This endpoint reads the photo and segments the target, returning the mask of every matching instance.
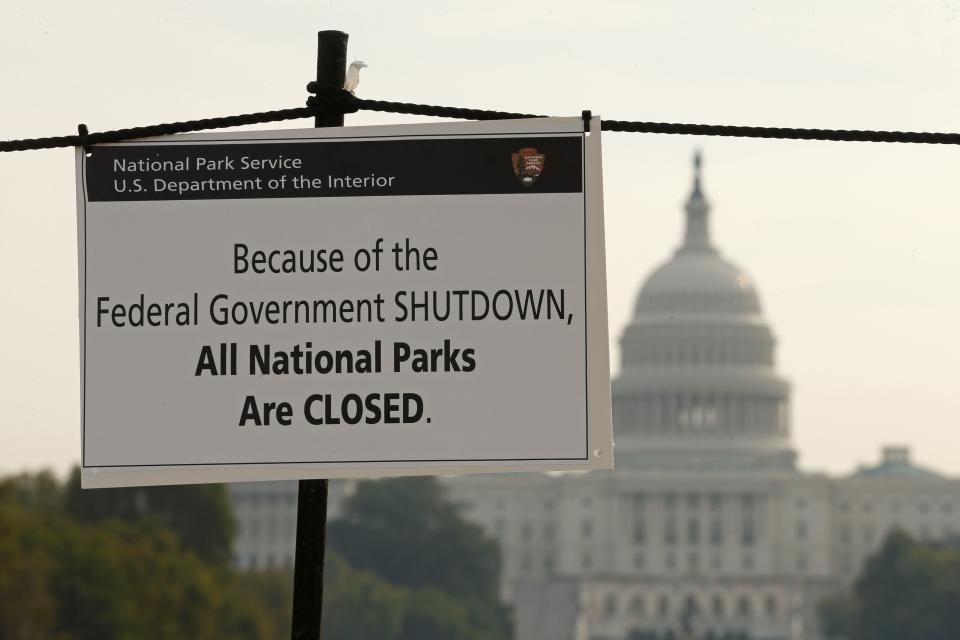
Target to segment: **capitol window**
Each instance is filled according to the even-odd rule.
[[[715,407],[702,404],[694,404],[690,406],[684,406],[678,411],[677,418],[678,426],[698,429],[707,428],[713,428],[717,426],[719,422],[719,413]]]
[[[671,518],[666,521],[665,524],[664,539],[666,544],[671,545],[675,544],[677,541],[677,530],[676,521]]]
[[[636,519],[633,523],[633,539],[634,543],[639,544],[643,544],[645,541],[645,524],[643,520]]]
[[[843,555],[840,560],[840,564],[842,572],[848,572],[852,570],[853,566],[852,560],[849,555]]]
[[[645,602],[642,596],[636,595],[631,599],[629,607],[630,613],[637,615],[643,615],[645,608]]]
[[[591,520],[584,519],[581,524],[581,529],[582,537],[588,539],[592,537],[593,531],[593,524]]]
[[[533,566],[533,562],[531,557],[527,555],[523,555],[521,562],[521,570],[525,573],[531,573]]]
[[[687,527],[687,533],[688,543],[695,544],[699,543],[700,537],[700,524],[698,520],[694,519],[689,519]]]
[[[717,595],[712,598],[712,608],[714,616],[718,617],[722,617],[724,615],[725,611],[724,601],[722,597]]]
[[[617,599],[615,594],[608,594],[606,597],[604,607],[604,613],[606,617],[611,617],[615,615],[617,611]]]
[[[670,611],[670,603],[668,597],[664,595],[661,595],[658,600],[658,605],[657,607],[658,613],[661,617],[665,617],[669,615]]]
[[[524,522],[522,526],[521,534],[523,541],[529,541],[532,537],[532,525],[528,522]]]
[[[766,613],[768,617],[773,617],[777,615],[777,610],[778,610],[776,598],[772,595],[768,595],[765,602]]]
[[[723,534],[722,523],[719,519],[711,520],[710,527],[710,539],[712,544],[719,545],[723,543]]]
[[[719,511],[722,507],[722,495],[718,494],[712,494],[710,497],[710,506],[713,511]]]
[[[555,568],[555,560],[553,556],[549,554],[543,557],[543,565],[544,571],[546,575],[553,575]]]
[[[543,529],[543,537],[545,541],[553,541],[555,537],[555,527],[553,523],[545,523]]]

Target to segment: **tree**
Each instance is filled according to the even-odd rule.
[[[470,609],[467,603],[459,600],[435,588],[423,588],[411,593],[398,640],[477,640],[501,637],[495,630],[479,628],[472,623]]]
[[[290,627],[293,597],[292,578],[289,571],[281,569],[262,571],[250,571],[234,573],[233,580],[241,596],[240,601],[252,601],[259,607],[263,608],[270,622],[272,630],[268,638],[284,638],[290,636]]]
[[[824,633],[830,638],[845,638],[851,640],[863,636],[858,627],[861,611],[860,602],[853,593],[839,593],[825,599],[819,603],[819,613]]]
[[[456,637],[471,637],[464,632],[458,635],[452,631],[458,623],[452,619],[442,620],[437,616],[463,606],[463,623],[482,637],[497,638],[509,637],[509,614],[498,598],[500,560],[498,547],[481,529],[462,518],[458,507],[448,500],[442,485],[432,476],[360,482],[355,493],[344,502],[344,516],[328,525],[327,538],[331,549],[343,556],[352,567],[373,572],[393,584],[409,587],[412,595],[405,623],[410,630],[404,633],[404,638],[414,638],[414,626],[419,634],[430,624],[438,629],[434,635],[421,635],[420,639]],[[430,606],[442,598],[446,598],[444,607]]]
[[[433,477],[412,477],[386,480],[360,482],[354,494],[345,501],[343,518],[329,524],[327,537],[331,548],[341,554],[354,568],[371,570],[392,582],[413,587],[433,586],[456,596],[495,598],[499,579],[499,551],[494,541],[486,537],[480,528],[465,521],[460,515],[457,507],[447,500],[442,485]]]
[[[477,622],[468,602],[431,587],[416,589],[393,584],[370,571],[353,569],[339,554],[333,553],[327,555],[324,597],[323,635],[326,640],[502,640],[509,636],[500,629],[487,629]]]
[[[392,584],[371,572],[354,570],[342,557],[328,553],[325,565],[325,584],[323,610],[323,637],[327,640],[392,640],[397,638],[402,627],[403,619],[409,596],[407,590]]]
[[[869,559],[854,586],[853,593],[830,598],[821,604],[820,612],[826,633],[833,637],[841,637],[853,640],[952,640],[960,627],[960,550],[954,547],[919,544],[902,532],[893,532],[886,540],[880,551]]]
[[[66,512],[80,522],[93,523],[111,519],[135,522],[144,518],[151,518],[175,532],[183,549],[190,550],[206,561],[223,565],[229,561],[234,524],[225,485],[214,484],[97,489],[80,489],[79,469],[74,468],[67,485],[64,498]]]
[[[16,503],[9,482],[0,486],[0,637],[18,640],[61,637],[54,632],[57,604],[49,589],[51,563],[42,549],[31,541],[37,536],[28,514],[23,507]]]
[[[183,551],[179,536],[161,524],[159,518],[122,519],[117,517],[79,522],[57,506],[63,504],[64,489],[50,476],[39,475],[0,480],[0,639],[49,638],[56,640],[116,640],[184,638],[195,640],[262,640],[284,636],[289,608],[280,622],[261,596],[263,590],[251,588],[227,567],[206,561],[194,552]]]

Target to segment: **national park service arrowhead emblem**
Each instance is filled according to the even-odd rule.
[[[515,174],[524,186],[529,187],[533,184],[543,171],[545,162],[545,155],[536,149],[531,147],[523,148],[512,154],[512,159],[513,169]]]

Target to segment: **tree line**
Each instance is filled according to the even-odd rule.
[[[825,636],[837,640],[954,640],[960,636],[960,541],[956,540],[933,543],[921,543],[902,531],[894,531],[885,540],[880,550],[868,559],[858,577],[849,589],[828,598],[820,603],[820,616]]]
[[[230,564],[234,522],[225,486],[209,485],[81,490],[76,470],[64,482],[49,473],[27,474],[0,479],[0,639],[123,640],[186,638],[197,640],[256,640],[289,637],[292,579],[290,571],[237,571]],[[324,608],[324,638],[328,640],[439,640],[444,639],[505,640],[511,636],[509,611],[498,602],[499,550],[481,530],[465,521],[434,478],[410,478],[361,483],[344,505],[344,518],[329,522]]]

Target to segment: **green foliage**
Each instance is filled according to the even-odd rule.
[[[828,599],[821,604],[820,612],[825,631],[829,636],[854,640],[954,640],[960,627],[960,549],[919,544],[903,533],[895,532],[888,537],[880,551],[869,559],[855,584],[853,594],[844,594]]]
[[[323,636],[325,640],[502,640],[510,635],[504,628],[485,628],[483,622],[471,608],[471,604],[432,587],[414,589],[393,584],[372,572],[353,568],[338,554],[328,554],[325,570],[324,610]]]
[[[403,617],[409,596],[407,591],[389,583],[371,572],[354,570],[341,558],[334,554],[328,554],[325,565],[323,636],[326,640],[390,640],[398,637],[403,623]]]
[[[193,552],[206,561],[225,565],[230,557],[230,549],[233,532],[233,522],[229,500],[225,486],[217,484],[104,489],[80,489],[79,469],[74,469],[66,486],[64,500],[66,512],[80,522],[93,523],[113,519],[135,522],[147,517],[153,518],[161,525],[175,532],[182,547]]]
[[[433,588],[418,589],[412,593],[404,618],[402,632],[397,640],[492,640],[511,636],[505,628],[493,628],[489,625],[490,615],[489,611],[484,615],[475,615],[483,609],[472,602],[459,600],[446,593]]]
[[[345,504],[343,518],[328,524],[327,539],[332,550],[342,555],[353,568],[372,572],[394,585],[407,587],[407,598],[400,635],[385,635],[380,637],[425,640],[448,638],[506,639],[510,634],[509,613],[498,601],[499,571],[499,551],[494,541],[486,537],[482,530],[462,518],[457,507],[448,500],[440,483],[430,476],[362,482]]]
[[[263,608],[271,626],[271,633],[266,637],[275,638],[285,638],[290,636],[290,627],[292,607],[292,575],[286,570],[272,570],[270,571],[248,572],[235,573],[233,580],[241,596],[240,600],[246,602],[252,602],[257,606]]]
[[[288,637],[292,604],[291,577],[287,572],[236,573],[223,563],[229,548],[229,506],[221,487],[163,487],[147,489],[80,491],[76,472],[63,487],[51,474],[25,475],[0,481],[0,638],[14,640],[158,640],[172,638],[199,640],[261,640]],[[465,522],[434,479],[420,478],[363,483],[347,505],[345,521],[331,523],[328,538],[350,561],[333,552],[327,554],[324,607],[325,640],[504,640],[510,636],[507,612],[497,599],[498,548],[479,529]]]
[[[200,640],[257,640],[282,637],[286,630],[260,598],[260,594],[226,567],[205,561],[195,553],[183,551],[178,535],[151,517],[134,520],[115,518],[91,522],[79,521],[57,506],[63,504],[63,489],[48,476],[29,476],[0,481],[0,638],[51,638],[57,640],[143,640],[177,638]]]
[[[48,588],[52,566],[50,560],[36,542],[37,532],[26,510],[16,501],[15,490],[11,483],[1,483],[0,488],[0,637],[16,640],[29,640],[35,638],[56,638],[54,627],[57,604]]]
[[[825,599],[819,603],[819,612],[822,628],[828,638],[845,638],[850,640],[861,636],[858,626],[861,613],[860,603],[853,593],[839,593]]]
[[[345,502],[343,519],[330,523],[327,535],[331,548],[344,556],[352,566],[373,571],[392,582],[413,587],[432,586],[459,597],[495,598],[499,579],[499,551],[494,541],[486,537],[480,528],[465,521],[460,515],[456,506],[447,500],[442,487],[433,477],[412,477],[386,480],[361,482],[354,495]]]
[[[62,509],[63,497],[63,492],[59,483],[54,475],[49,470],[33,474],[22,474],[0,481],[0,500],[10,500],[33,512],[48,515],[59,513]]]

